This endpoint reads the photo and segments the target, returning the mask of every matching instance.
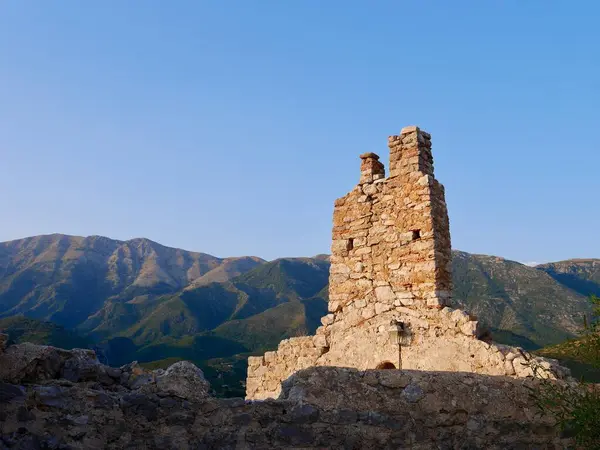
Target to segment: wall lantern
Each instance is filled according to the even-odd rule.
[[[405,332],[405,326],[403,322],[395,320],[391,320],[389,328],[389,333],[390,341],[394,344],[398,345],[402,343]]]

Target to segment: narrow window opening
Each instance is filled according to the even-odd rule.
[[[420,230],[412,230],[412,241],[417,240],[421,238],[421,235]]]
[[[346,246],[348,251],[352,250],[354,246],[354,240],[353,238],[349,238],[347,242],[347,246]]]
[[[383,361],[385,362],[382,362],[376,366],[376,370],[385,370],[396,369],[396,368],[394,364],[388,361]]]

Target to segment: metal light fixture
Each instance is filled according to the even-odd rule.
[[[395,320],[392,320],[388,329],[390,340],[393,343],[398,345],[401,344],[403,337],[405,333],[405,326],[403,322]]]

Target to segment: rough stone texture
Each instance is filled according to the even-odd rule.
[[[460,371],[522,377],[533,374],[528,365],[531,359],[549,379],[568,377],[568,370],[561,367],[554,361],[535,358],[520,349],[497,345],[479,340],[483,333],[476,320],[464,311],[451,309],[451,246],[448,216],[443,186],[435,179],[431,149],[431,136],[417,127],[405,127],[399,136],[389,137],[390,161],[390,175],[385,179],[385,170],[377,155],[370,153],[361,154],[361,170],[359,183],[350,193],[335,201],[333,224],[329,286],[329,314],[321,319],[322,326],[313,337],[292,338],[281,342],[277,351],[249,359],[246,394],[248,399],[276,398],[281,391],[281,382],[297,371],[313,366],[340,366],[365,370],[381,367],[438,371]]]
[[[96,380],[68,381],[55,366],[56,352],[82,365],[70,364],[74,373],[90,373],[88,360],[79,358],[81,352],[39,347],[37,364],[43,367],[47,361],[53,370],[30,372],[26,381],[5,370],[0,375],[0,449],[255,449],[279,448],[384,449],[463,449],[467,448],[516,449],[528,448],[551,449],[567,448],[572,442],[560,436],[550,419],[538,416],[528,391],[540,380],[489,376],[465,373],[376,370],[361,371],[346,368],[314,367],[298,371],[284,383],[281,398],[269,401],[245,401],[241,399],[216,399],[206,394],[208,386],[200,370],[189,363],[177,363],[165,371],[146,372],[135,363],[118,368],[95,365],[98,374],[109,374],[108,378],[98,375]],[[0,368],[15,361],[15,355],[34,352],[32,345],[8,346],[7,352],[0,355]]]
[[[157,390],[177,397],[192,401],[199,401],[207,397],[209,393],[210,386],[204,377],[203,371],[188,361],[181,361],[172,365],[163,373],[156,377],[156,382]]]
[[[92,380],[102,376],[103,369],[93,351],[84,349],[65,350],[49,346],[42,346],[28,343],[13,345],[6,348],[3,354],[0,352],[3,362],[0,366],[0,379],[15,383],[27,382],[31,380],[50,379],[61,377],[75,382]]]

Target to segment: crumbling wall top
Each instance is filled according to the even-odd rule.
[[[384,165],[379,161],[379,157],[377,154],[370,152],[360,155],[361,161],[361,175],[359,183],[360,184],[370,183],[376,180],[385,178],[385,172]]]

